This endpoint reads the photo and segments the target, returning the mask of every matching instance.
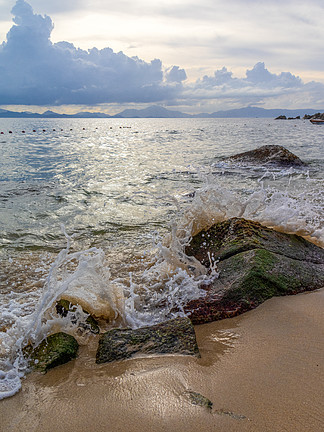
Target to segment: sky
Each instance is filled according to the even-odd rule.
[[[190,113],[209,112],[249,106],[292,109],[309,108],[324,110],[324,0],[318,0],[243,0],[136,0],[91,0],[28,0],[0,0],[0,108],[42,112],[50,108],[58,112],[99,111],[114,113],[126,108],[142,108],[154,104]]]

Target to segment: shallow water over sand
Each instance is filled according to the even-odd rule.
[[[101,365],[94,365],[95,343],[81,350],[79,358],[44,375],[34,373],[28,376],[20,393],[13,397],[0,402],[0,415],[3,432],[22,430],[29,432],[60,432],[63,426],[73,432],[91,429],[101,432],[115,430],[135,432],[158,431],[193,432],[199,430],[211,432],[219,431],[250,432],[264,431],[268,432],[289,430],[298,432],[322,430],[324,424],[323,407],[324,394],[323,389],[324,370],[322,360],[324,323],[323,319],[324,291],[320,290],[316,292],[269,300],[258,308],[242,316],[195,327],[201,358],[182,356],[167,356],[137,359]],[[213,403],[212,410],[191,403],[188,392],[196,392],[208,398]]]

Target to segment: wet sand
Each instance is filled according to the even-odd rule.
[[[324,289],[318,291],[289,297],[273,298],[254,310],[239,317],[196,327],[197,339],[201,354],[201,359],[181,356],[156,357],[137,359],[98,366],[94,362],[95,343],[89,348],[83,347],[80,351],[79,358],[69,364],[56,368],[44,375],[33,373],[24,380],[22,390],[15,396],[0,402],[0,428],[2,432],[16,431],[35,432],[56,432],[66,430],[73,432],[93,431],[97,432],[118,431],[135,432],[139,431],[206,432],[226,431],[317,432],[324,430]],[[188,391],[198,392],[211,400],[213,404],[212,410],[192,404]]]

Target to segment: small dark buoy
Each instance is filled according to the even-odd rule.
[[[60,130],[63,131],[63,129]]]
[[[12,134],[12,131],[9,131],[10,134]]]
[[[45,128],[44,130],[43,128],[43,132],[46,132]]]
[[[4,134],[4,132],[1,132],[1,134]]]
[[[24,129],[22,132],[23,133],[25,133]]]
[[[35,128],[33,131],[34,132],[36,132]]]
[[[56,131],[54,128],[53,131]]]
[[[82,129],[85,130],[85,128]]]

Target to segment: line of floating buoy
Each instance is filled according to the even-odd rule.
[[[132,127],[130,126],[119,126],[120,129],[125,128],[129,129]],[[48,131],[45,129],[38,129],[41,130],[43,133],[46,132]],[[11,130],[8,131],[9,134],[13,134],[14,132]],[[26,132],[27,134],[26,130],[22,130],[21,133],[25,134]],[[35,133],[38,131],[35,129],[33,129],[32,132]],[[1,136],[2,135],[6,133],[3,131],[0,132]],[[53,132],[57,131],[57,129],[52,129]],[[111,130],[114,128],[110,126],[109,129]],[[82,130],[84,131],[87,129],[83,127]],[[73,131],[72,127],[71,129],[70,127],[69,131]],[[62,128],[59,130],[63,132],[64,131]],[[96,127],[95,129],[97,130],[98,128]]]

